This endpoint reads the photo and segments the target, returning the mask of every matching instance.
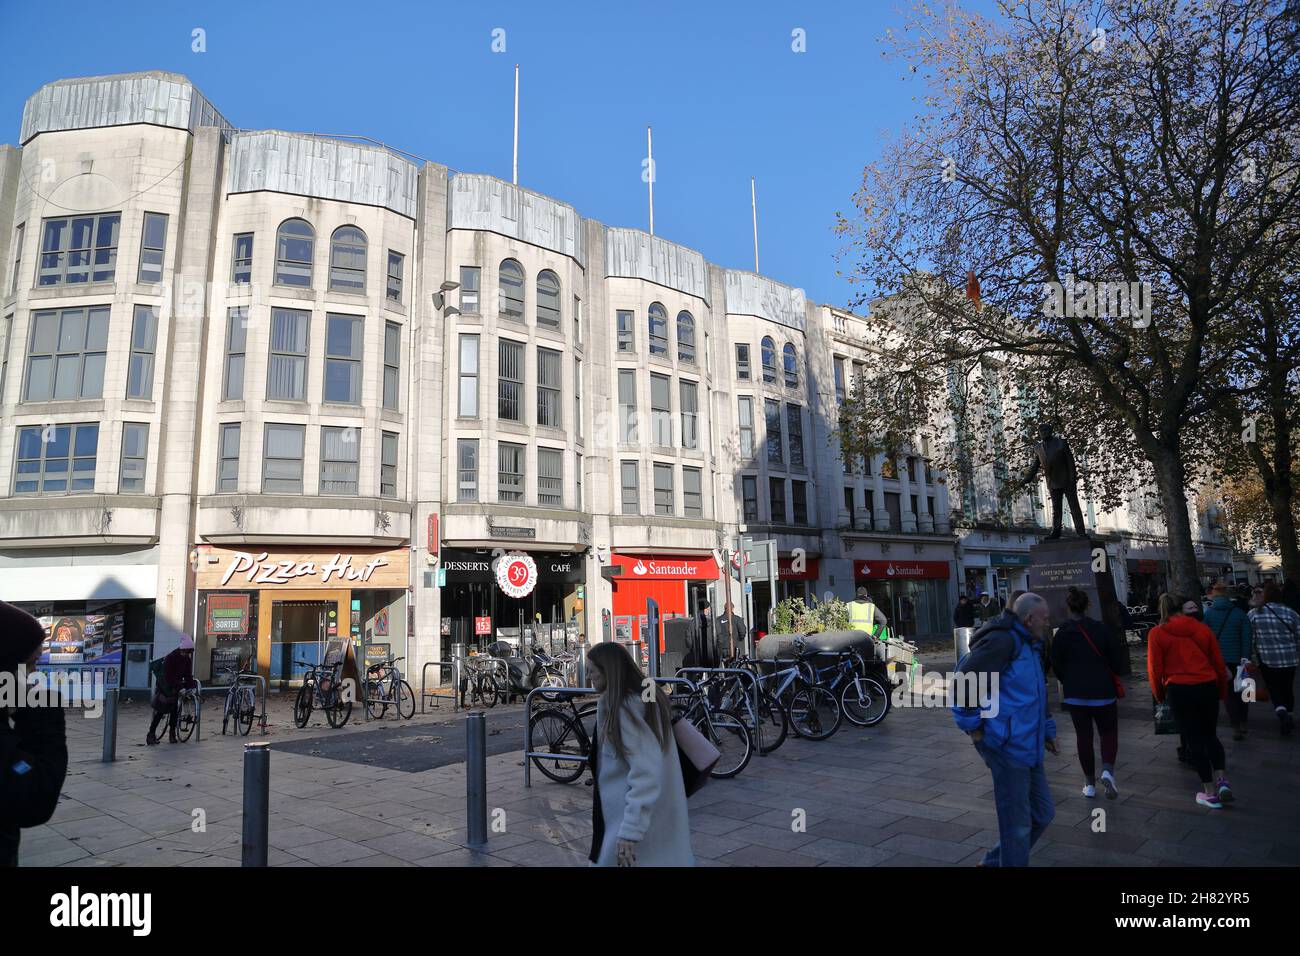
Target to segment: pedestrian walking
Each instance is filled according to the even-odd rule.
[[[1083,796],[1095,798],[1097,781],[1093,737],[1094,724],[1099,737],[1102,762],[1101,783],[1109,800],[1119,795],[1114,770],[1118,749],[1118,689],[1122,687],[1116,675],[1123,667],[1126,649],[1119,638],[1102,622],[1087,616],[1089,597],[1085,591],[1072,587],[1067,591],[1066,604],[1071,618],[1057,630],[1052,640],[1052,669],[1062,685],[1062,702],[1070,714],[1076,734],[1079,761],[1085,778]]]
[[[959,699],[952,708],[957,727],[967,733],[992,774],[1000,843],[987,852],[980,866],[1028,866],[1029,852],[1054,817],[1054,807],[1044,769],[1044,750],[1058,754],[1056,724],[1046,711],[1046,686],[1038,647],[1048,627],[1049,608],[1038,594],[1026,593],[1000,617],[982,626],[971,641],[971,650],[958,665],[957,672],[980,675],[975,679],[996,692],[996,706],[985,710]]]
[[[1217,579],[1211,587],[1211,606],[1205,613],[1205,625],[1210,628],[1217,640],[1222,658],[1230,667],[1247,665],[1252,655],[1252,626],[1248,615],[1239,608],[1230,594],[1228,583],[1223,579]],[[1230,687],[1225,697],[1225,706],[1233,731],[1233,740],[1242,741],[1248,732],[1248,702],[1243,694]]]
[[[1219,810],[1234,797],[1227,778],[1225,753],[1216,731],[1219,701],[1225,697],[1230,680],[1218,643],[1206,625],[1183,612],[1184,599],[1165,593],[1159,599],[1161,623],[1152,628],[1148,638],[1148,674],[1153,696],[1157,703],[1168,701],[1185,742],[1187,759],[1198,772],[1203,787],[1196,795],[1197,804]]]
[[[959,598],[958,604],[953,613],[953,619],[954,627],[958,628],[965,627],[973,627],[975,620],[975,610],[966,594],[961,594]]]
[[[68,759],[62,701],[47,701],[47,706],[25,706],[26,700],[18,700],[15,707],[0,707],[0,867],[17,867],[21,829],[41,825],[53,815],[66,775]],[[0,675],[15,682],[15,689],[21,691],[40,657],[45,636],[44,629],[34,617],[8,603],[0,602]]]
[[[596,729],[590,758],[595,784],[593,796],[593,840],[589,858],[597,866],[693,866],[686,793],[672,725],[671,707],[664,692],[646,678],[622,644],[608,642],[594,645],[588,653],[588,679],[598,694]]]
[[[1254,632],[1255,647],[1261,673],[1279,721],[1280,733],[1289,736],[1294,726],[1295,695],[1294,684],[1298,657],[1297,646],[1300,641],[1300,615],[1284,603],[1281,586],[1274,582],[1266,582],[1260,587],[1255,599],[1256,605],[1249,616]]]
[[[167,721],[168,738],[170,743],[177,743],[176,726],[179,713],[179,691],[197,686],[192,671],[194,643],[190,635],[182,635],[178,646],[162,658],[161,674],[155,673],[155,685],[152,699],[153,717],[146,738],[147,745],[155,745],[160,742],[156,733],[160,723]]]
[[[748,635],[748,627],[744,620],[737,616],[732,602],[728,599],[724,606],[724,614],[718,621],[716,630],[719,653],[722,647],[728,647],[728,660],[734,660],[737,655],[738,649],[742,648]]]

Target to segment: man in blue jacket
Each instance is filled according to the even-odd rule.
[[[958,663],[957,672],[982,675],[978,679],[997,694],[994,703],[985,710],[958,699],[952,709],[957,726],[968,734],[992,774],[1000,842],[985,855],[982,866],[1027,866],[1030,850],[1054,817],[1054,808],[1044,768],[1044,749],[1058,754],[1055,721],[1047,714],[1047,693],[1039,646],[1049,630],[1049,610],[1044,598],[1028,592],[1017,599],[1013,608],[983,625],[971,640],[969,653]]]

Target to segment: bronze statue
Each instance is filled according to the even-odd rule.
[[[1062,497],[1068,501],[1075,533],[1086,538],[1087,533],[1077,492],[1077,472],[1073,456],[1065,439],[1054,435],[1051,424],[1044,423],[1039,426],[1040,442],[1036,447],[1036,460],[1017,487],[1021,488],[1030,484],[1041,471],[1046,480],[1051,497],[1052,509],[1052,531],[1047,540],[1060,539],[1063,515],[1062,506]]]

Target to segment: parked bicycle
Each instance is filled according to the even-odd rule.
[[[712,777],[723,779],[734,777],[748,765],[754,749],[753,738],[744,720],[733,711],[711,706],[705,689],[698,686],[683,693],[674,693],[670,700],[674,720],[683,719],[690,721],[722,754],[710,773]]]
[[[467,696],[471,705],[479,705],[489,708],[494,707],[499,699],[504,699],[509,692],[508,681],[499,674],[495,662],[496,658],[465,658],[461,660],[460,692],[463,707]]]
[[[227,692],[223,712],[222,735],[226,734],[231,721],[234,720],[234,730],[240,735],[247,736],[250,732],[257,713],[256,687],[248,683],[241,683],[240,678],[253,675],[253,671],[240,669],[236,671]]]
[[[790,726],[798,736],[813,740],[825,740],[834,734],[842,722],[843,712],[838,700],[829,690],[818,685],[815,670],[804,653],[803,639],[795,639],[796,655],[795,659],[777,659],[771,662],[772,673],[758,675],[760,689],[770,694],[784,710]],[[750,661],[750,665],[769,663]]]
[[[178,710],[176,726],[176,736],[178,741],[185,742],[189,740],[199,722],[199,711],[201,704],[199,688],[186,688],[179,691],[177,704]]]
[[[399,657],[370,665],[366,670],[365,703],[369,716],[376,719],[384,717],[391,705],[396,711],[399,719],[411,719],[415,710],[415,696],[411,687],[403,678],[401,672],[395,665],[405,657]]]
[[[346,724],[351,714],[353,702],[338,677],[342,663],[326,664],[315,664],[300,660],[294,662],[306,668],[303,683],[299,690],[294,707],[294,723],[301,729],[309,722],[313,710],[317,707],[323,710],[331,727],[340,728]]]
[[[716,699],[718,709],[734,713],[741,717],[752,736],[755,747],[760,754],[767,754],[776,750],[788,737],[788,718],[783,708],[769,692],[759,688],[757,706],[754,697],[755,686],[748,680],[736,674],[709,675],[701,686],[710,689],[716,687],[716,697],[709,693],[709,700]],[[750,671],[758,677],[756,663],[742,657],[724,666]]]
[[[858,726],[872,726],[883,720],[890,710],[892,700],[886,689],[888,682],[884,665],[875,659],[869,664],[858,650],[846,647],[838,653],[833,663],[822,667],[817,666],[814,654],[812,664],[815,682],[836,697],[846,718]]]
[[[549,778],[560,783],[571,783],[579,779],[587,765],[586,758],[589,754],[591,743],[595,736],[596,702],[592,701],[579,707],[572,696],[562,702],[544,707],[529,717],[533,753],[559,754],[559,759],[536,755],[530,758],[536,768]]]

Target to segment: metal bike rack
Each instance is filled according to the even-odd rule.
[[[756,725],[759,719],[759,709],[760,697],[758,679],[751,671],[740,668],[724,668],[687,667],[677,669],[677,677],[687,673],[711,675],[715,674],[722,675],[727,674],[736,675],[748,680],[752,693],[753,715]],[[755,745],[755,751],[762,756],[768,756]]]
[[[194,738],[196,742],[201,741],[201,730],[202,700],[203,688],[201,682],[194,678],[195,686],[194,691],[196,702],[195,737]]]
[[[459,699],[458,695],[459,675],[458,658],[451,661],[429,661],[422,666],[420,691],[421,699],[421,714],[427,713],[427,701],[433,699],[435,707],[441,706],[436,702],[446,698],[444,694],[428,691],[427,672],[430,667],[450,668],[452,672],[452,693],[453,711],[458,710]],[[440,687],[442,673],[440,672]]]
[[[539,687],[529,690],[525,700],[524,751],[524,780],[526,789],[531,787],[531,761],[532,757],[560,760],[572,760],[586,762],[587,756],[556,754],[542,752],[534,753],[532,749],[532,733],[531,720],[533,715],[532,702],[535,696],[544,692],[547,696],[576,697],[592,695],[597,692],[591,687],[580,687],[545,688]]]
[[[243,681],[250,680],[259,681],[261,688],[261,713],[258,715],[262,734],[267,735],[267,680],[265,676],[260,674],[238,674],[236,678],[236,685]],[[225,720],[223,714],[223,736],[225,732]]]

